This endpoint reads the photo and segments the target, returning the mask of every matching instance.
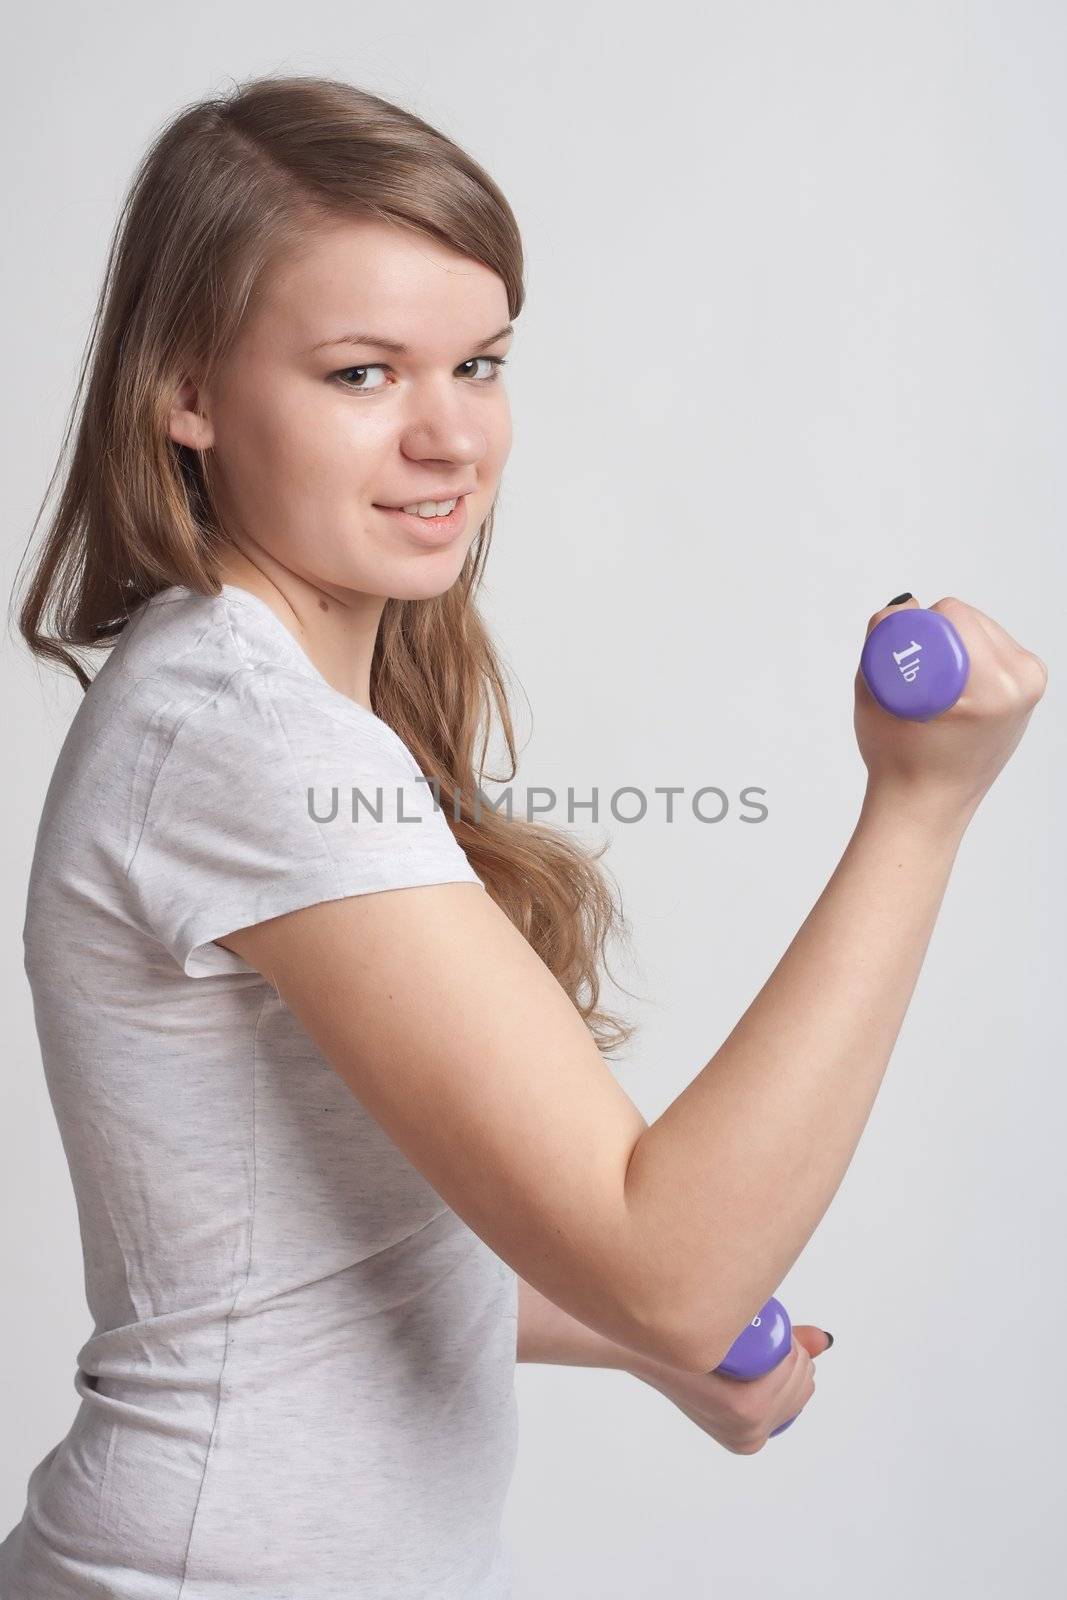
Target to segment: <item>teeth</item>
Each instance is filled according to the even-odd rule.
[[[457,498],[440,502],[427,501],[401,507],[403,511],[425,517],[443,516],[449,514],[457,503]]]

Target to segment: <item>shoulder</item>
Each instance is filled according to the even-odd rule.
[[[218,596],[203,596],[176,584],[156,595],[134,617],[88,693],[98,704],[97,721],[112,723],[116,734],[141,745],[140,768],[156,776],[165,764],[188,755],[216,765],[235,760],[245,765],[286,756],[297,762],[342,749],[402,776],[419,777],[418,764],[400,736],[381,718],[328,685],[278,617],[261,600],[228,584]]]
[[[436,792],[401,737],[385,721],[327,684],[283,625],[259,602],[197,596],[195,606],[177,602],[175,612],[152,624],[139,649],[144,662],[155,662],[151,676],[139,678],[140,725],[146,736],[139,747],[133,815],[140,818],[128,861],[140,868],[154,842],[168,841],[168,849],[205,851],[207,838],[245,844],[251,858],[277,854],[285,840],[292,853],[333,856],[353,849],[353,823],[360,851],[385,853],[427,846],[452,851],[455,846]]]
[[[208,975],[236,957],[200,950],[220,935],[321,899],[430,882],[480,881],[465,857],[436,794],[401,737],[384,721],[326,684],[279,621],[236,614],[240,604],[167,594],[137,612],[83,698],[49,788],[35,852],[35,883],[56,879],[68,904],[70,884],[104,883],[99,895],[122,906],[122,916],[163,944],[188,976]]]

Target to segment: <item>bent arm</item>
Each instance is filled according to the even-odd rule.
[[[868,791],[857,826],[831,879],[768,981],[713,1058],[637,1141],[625,1176],[628,1205],[642,1239],[664,1265],[665,1323],[687,1331],[696,1369],[710,1371],[784,1278],[818,1225],[849,1165],[870,1112],[915,986],[966,823],[929,817]]]
[[[739,1332],[776,1289],[817,1225],[845,1172],[871,1108],[917,977],[965,825],[936,822],[869,796],[841,863],[774,973],[716,1055],[650,1128],[608,1068],[572,1002],[511,920],[480,885],[445,882],[351,895],[288,912],[219,939],[267,977],[294,1016],[396,1145],[450,1207],[540,1295],[604,1338],[656,1361],[704,1373],[716,1367]]]

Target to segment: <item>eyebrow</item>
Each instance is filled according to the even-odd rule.
[[[402,343],[365,332],[347,332],[334,337],[327,338],[312,347],[309,354],[330,345],[348,344],[371,347],[388,351],[400,355],[410,354],[408,347]],[[471,347],[477,353],[514,332],[513,324],[509,323],[505,327]]]

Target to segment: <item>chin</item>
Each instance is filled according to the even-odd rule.
[[[449,591],[457,580],[463,565],[462,560],[445,564],[439,557],[434,563],[423,563],[425,570],[420,572],[397,574],[388,587],[388,597],[397,600],[425,600],[435,598]]]

